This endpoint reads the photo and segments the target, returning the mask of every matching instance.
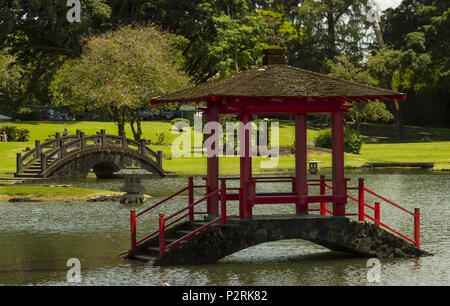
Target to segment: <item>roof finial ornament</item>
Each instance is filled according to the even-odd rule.
[[[286,63],[285,54],[285,50],[283,47],[277,46],[270,46],[263,50],[263,65],[271,65],[278,64],[285,65]]]

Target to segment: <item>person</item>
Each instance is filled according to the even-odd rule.
[[[51,109],[49,111],[49,116],[50,120],[53,120],[54,118],[54,111],[55,110]]]
[[[65,128],[62,135],[64,137],[68,135],[68,133],[67,128]]]
[[[3,142],[7,142],[8,140],[8,138],[5,130],[3,130],[1,136],[1,141]]]

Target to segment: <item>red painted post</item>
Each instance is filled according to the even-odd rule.
[[[380,221],[380,204],[381,203],[377,202],[375,204],[375,220]],[[378,223],[375,224],[379,227],[380,227],[380,224]]]
[[[165,253],[165,224],[164,213],[160,213],[159,216],[159,240],[160,256],[163,256]]]
[[[320,195],[326,195],[325,177],[326,176],[322,175],[320,177]],[[325,202],[321,202],[320,205],[320,212],[322,216],[325,216],[326,214],[326,204]]]
[[[239,210],[241,219],[252,219],[252,209],[251,204],[249,200],[250,192],[250,182],[252,175],[252,167],[251,144],[251,114],[245,111],[240,113],[240,128],[239,132],[240,164],[240,197]]]
[[[211,193],[217,190],[219,186],[219,157],[215,155],[208,151],[207,154],[211,154],[207,158],[207,179],[206,183],[207,187],[207,194]],[[207,215],[213,217],[218,216],[219,211],[218,207],[219,203],[219,198],[218,194],[212,196],[207,199]],[[210,101],[207,105],[207,122],[219,122],[219,113],[218,109],[217,104]],[[212,136],[215,140],[213,144],[210,149],[215,150],[219,140],[218,130],[213,130],[215,134],[210,134],[208,138]]]
[[[190,221],[194,221],[194,208],[192,205],[194,202],[194,190],[193,177],[189,177],[188,180],[188,196],[189,214],[189,219]]]
[[[333,183],[333,195],[338,196],[342,198],[346,198],[347,193],[345,185],[344,162],[344,117],[342,109],[337,109],[332,112],[332,161]],[[335,200],[333,203],[333,214],[338,217],[345,216],[345,202]]]
[[[227,223],[227,219],[226,198],[226,181],[227,180],[223,179],[221,181],[221,189],[220,193],[221,201],[221,222],[222,224],[226,224]]]
[[[414,236],[415,244],[417,248],[420,248],[420,208],[415,208],[414,219]]]
[[[296,214],[308,214],[308,204],[306,198],[308,194],[307,177],[307,116],[304,112],[296,114],[295,141],[296,157],[295,155],[296,175],[296,192],[299,198],[298,202],[296,204]]]
[[[358,190],[358,195],[359,213],[359,221],[364,222],[365,218],[364,205],[365,207],[364,200],[364,179],[362,178],[359,179]]]
[[[135,210],[132,210],[130,211],[131,215],[131,250],[135,250],[136,248],[136,214]]]

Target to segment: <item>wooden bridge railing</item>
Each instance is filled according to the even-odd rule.
[[[24,154],[17,153],[16,160],[16,169],[18,174],[22,172],[38,161],[41,167],[41,174],[45,172],[49,165],[55,161],[63,158],[68,154],[80,150],[93,147],[112,147],[119,148],[123,150],[132,150],[137,151],[142,155],[154,159],[159,167],[162,167],[162,151],[155,152],[145,145],[143,140],[139,141],[126,138],[125,133],[123,136],[109,135],[102,130],[94,135],[84,135],[86,134],[78,129],[76,135],[73,135],[61,137],[60,133],[56,133],[55,138],[41,144],[39,140],[36,140],[34,148]]]

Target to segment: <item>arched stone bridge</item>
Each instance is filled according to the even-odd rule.
[[[398,257],[417,257],[427,255],[431,255],[403,239],[371,223],[351,221],[347,218],[335,218],[327,216],[307,215],[276,215],[272,216],[254,216],[254,220],[223,225],[219,224],[211,226],[169,249],[163,256],[159,256],[159,236],[151,239],[140,245],[134,251],[130,251],[123,256],[124,258],[150,261],[155,265],[182,265],[211,264],[231,254],[258,244],[273,241],[288,239],[300,239],[307,240],[325,247],[331,250],[346,252],[365,257],[391,258]],[[165,236],[166,243],[170,243],[191,232],[193,228],[202,226],[205,222],[185,222],[166,231]]]
[[[162,155],[161,151],[156,152],[152,150],[143,143],[130,139],[124,136],[107,135],[103,129],[95,135],[86,135],[78,130],[76,135],[62,137],[57,132],[55,138],[42,144],[38,141],[33,149],[24,154],[18,153],[16,162],[17,166],[15,177],[40,178],[61,178],[82,179],[86,177],[91,169],[95,172],[97,178],[110,178],[114,177],[114,172],[132,165],[138,166],[152,172],[156,175],[165,176],[166,174],[162,167]]]

